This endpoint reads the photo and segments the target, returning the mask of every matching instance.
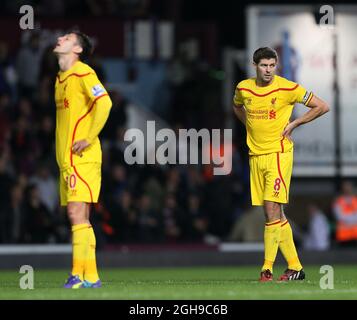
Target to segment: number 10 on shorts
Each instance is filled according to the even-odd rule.
[[[68,186],[70,189],[74,189],[76,185],[77,180],[76,175],[72,174],[70,176],[66,176],[66,182]]]

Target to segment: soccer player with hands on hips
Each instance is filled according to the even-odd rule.
[[[245,125],[247,133],[247,143],[249,150],[250,179],[252,206],[263,206],[266,219],[264,234],[264,263],[261,270],[260,282],[273,281],[273,266],[279,247],[288,265],[284,273],[278,278],[279,281],[300,280],[305,279],[305,274],[298,257],[293,238],[292,230],[283,210],[283,204],[287,204],[289,199],[289,189],[293,166],[293,147],[292,134],[294,129],[319,117],[329,111],[328,105],[315,95],[298,84],[279,76],[275,75],[278,59],[276,51],[268,47],[256,49],[253,56],[253,63],[256,70],[256,77],[241,81],[235,89],[234,102],[234,111],[238,119]],[[289,122],[295,103],[302,103],[310,109],[303,115]]]
[[[66,288],[99,288],[102,284],[98,275],[96,261],[96,240],[94,232],[89,220],[91,203],[97,203],[101,185],[101,171],[102,153],[98,135],[105,124],[109,115],[112,104],[110,97],[98,78],[94,70],[88,65],[82,62],[92,53],[92,42],[88,36],[78,31],[71,31],[57,39],[56,45],[53,51],[58,58],[59,70],[55,85],[56,119],[56,157],[60,173],[60,198],[62,206],[67,206],[67,213],[72,229],[72,271],[64,286]]]

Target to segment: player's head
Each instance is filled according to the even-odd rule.
[[[275,50],[269,47],[263,47],[256,50],[253,55],[253,63],[256,68],[257,78],[261,81],[267,83],[271,82],[273,78],[277,68],[278,56]]]
[[[67,32],[64,36],[58,37],[56,45],[54,49],[54,53],[58,55],[68,55],[73,54],[77,56],[79,60],[83,61],[87,59],[91,55],[93,50],[93,46],[91,41],[89,37],[83,33],[75,30]]]

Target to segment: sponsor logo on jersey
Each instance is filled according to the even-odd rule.
[[[276,119],[276,111],[272,110],[270,110],[269,113],[269,119]]]

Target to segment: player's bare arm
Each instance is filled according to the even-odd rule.
[[[325,102],[316,96],[314,95],[308,105],[311,109],[302,116],[296,119],[292,122],[287,125],[284,130],[282,134],[282,136],[287,138],[287,139],[291,140],[291,135],[294,129],[301,125],[305,124],[312,121],[326,113],[330,110],[329,107],[326,102]]]
[[[246,125],[246,112],[244,106],[245,105],[233,105],[233,108],[234,112],[240,121],[245,125]]]

